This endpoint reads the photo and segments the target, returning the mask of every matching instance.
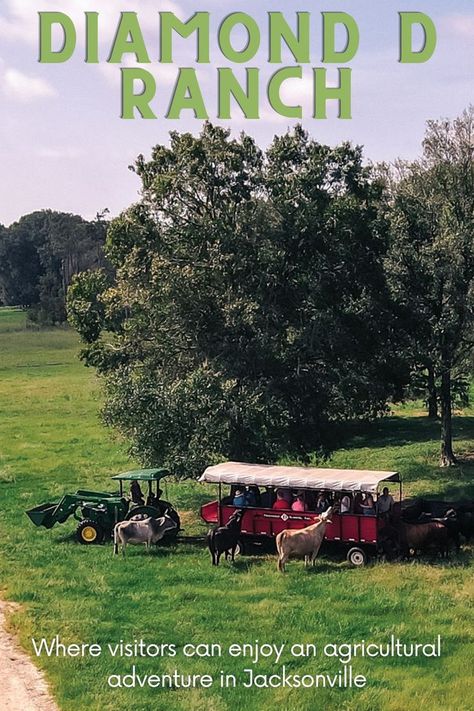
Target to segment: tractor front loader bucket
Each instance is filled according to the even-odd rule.
[[[81,499],[75,495],[70,495],[66,494],[58,503],[45,503],[27,511],[26,512],[31,521],[37,526],[42,526],[49,529],[53,527],[55,523],[63,523],[73,514],[80,503]]]
[[[44,503],[27,511],[26,512],[31,521],[37,526],[42,526],[46,528],[52,528],[57,519],[53,515],[58,503]]]

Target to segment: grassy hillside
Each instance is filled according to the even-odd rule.
[[[182,710],[233,711],[278,708],[293,711],[313,711],[317,708],[404,711],[432,708],[450,711],[473,708],[469,700],[474,652],[472,549],[467,545],[451,562],[424,561],[413,564],[376,564],[357,571],[338,559],[322,558],[314,571],[305,571],[300,562],[290,563],[286,577],[277,573],[273,556],[241,557],[235,565],[212,569],[207,551],[195,545],[178,545],[147,553],[136,547],[125,560],[113,559],[111,546],[82,547],[73,540],[74,521],[48,530],[34,528],[23,511],[79,487],[109,489],[108,476],[131,466],[122,448],[99,423],[100,395],[94,373],[79,364],[77,337],[69,330],[26,331],[22,312],[5,309],[0,311],[0,531],[2,539],[0,562],[1,595],[22,605],[9,621],[25,648],[31,652],[31,637],[60,635],[65,641],[110,642],[143,638],[150,642],[221,642],[354,642],[363,639],[382,642],[393,633],[407,641],[427,642],[440,633],[443,639],[443,659],[355,661],[354,668],[370,680],[362,690],[216,689],[161,691],[157,689],[111,690],[105,685],[108,674],[127,672],[135,661],[140,671],[226,672],[240,673],[252,664],[244,660],[134,660],[41,658],[40,663],[45,670],[62,711]],[[329,466],[399,469],[404,479],[406,494],[436,495],[443,497],[474,496],[474,411],[459,413],[455,419],[456,449],[464,463],[450,471],[437,468],[438,430],[414,405],[402,408],[394,416],[357,431],[335,452]],[[187,533],[205,530],[196,515],[200,504],[211,492],[198,483],[170,483],[168,496],[182,512]],[[335,660],[293,660],[287,664],[289,672],[336,672],[342,666]],[[258,670],[263,673],[275,672],[272,664],[263,662]]]

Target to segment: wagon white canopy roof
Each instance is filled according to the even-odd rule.
[[[286,488],[315,489],[325,489],[343,491],[358,491],[375,492],[379,483],[383,481],[400,481],[398,472],[320,468],[238,463],[240,462],[227,462],[208,467],[200,478],[201,482],[266,486]]]

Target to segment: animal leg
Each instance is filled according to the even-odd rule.
[[[316,559],[319,552],[320,546],[317,546],[319,547],[314,550],[313,551],[311,557],[312,566],[314,569]]]
[[[219,564],[220,558],[222,552],[220,551],[218,552],[216,552],[216,566],[220,565]]]

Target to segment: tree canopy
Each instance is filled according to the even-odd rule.
[[[376,414],[384,410],[388,397],[400,394],[406,373],[396,346],[396,331],[383,266],[387,245],[386,222],[380,218],[381,185],[363,164],[361,150],[346,143],[334,149],[314,141],[299,127],[274,141],[265,153],[246,134],[232,140],[227,130],[206,124],[199,136],[172,133],[170,147],[156,146],[149,161],[139,156],[134,169],[142,180],[142,199],[110,224],[105,251],[114,268],[113,276],[100,272],[75,276],[68,297],[69,318],[84,340],[83,359],[102,374],[106,395],[104,418],[131,442],[131,451],[145,463],[161,463],[180,475],[198,474],[207,463],[227,458],[268,462],[287,452],[300,455],[326,444],[331,421]]]

